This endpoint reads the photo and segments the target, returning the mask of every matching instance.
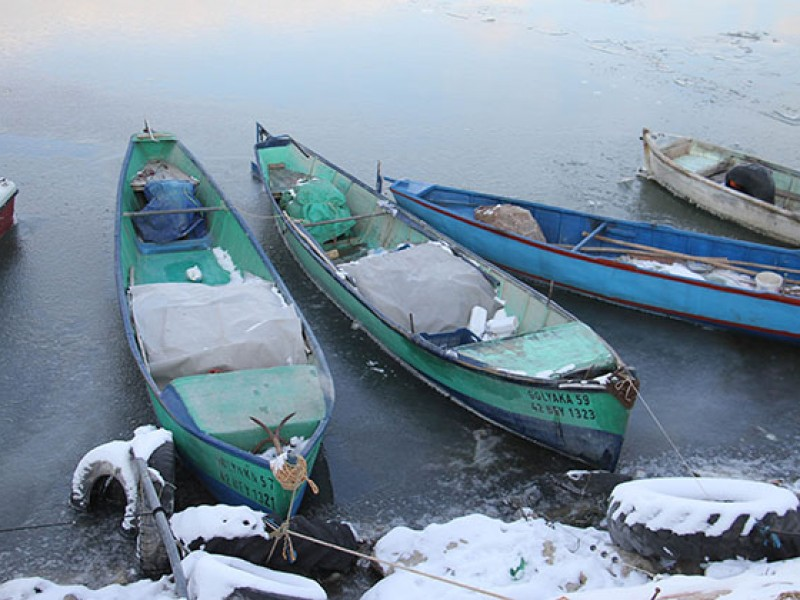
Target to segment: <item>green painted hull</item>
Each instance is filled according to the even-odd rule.
[[[356,322],[388,353],[410,370],[456,402],[487,420],[529,440],[592,465],[613,470],[616,466],[631,409],[637,393],[638,382],[617,356],[603,344],[612,363],[602,376],[542,378],[510,368],[509,363],[524,364],[525,355],[508,362],[501,351],[494,352],[488,344],[474,344],[481,361],[466,359],[466,346],[462,352],[444,351],[388,319],[372,305],[343,277],[325,244],[321,248],[310,237],[307,229],[282,211],[279,194],[269,186],[269,178],[275,174],[270,162],[277,155],[282,165],[291,163],[294,170],[302,166],[304,155],[313,163],[308,170],[316,176],[332,180],[346,191],[352,215],[371,215],[380,210],[380,197],[372,190],[305,148],[301,148],[299,161],[285,153],[270,155],[276,147],[297,144],[287,136],[262,136],[255,148],[259,172],[273,201],[279,230],[290,251],[312,280],[352,319]],[[539,331],[571,327],[579,322],[565,311],[523,284],[446,240],[447,244],[475,264],[491,279],[498,282],[498,296],[503,296],[510,310],[519,315],[527,336],[534,340]],[[376,238],[389,249],[399,242],[419,243],[443,238],[401,211],[387,226],[364,225],[361,242],[372,245]],[[520,350],[515,351],[530,352],[530,363],[541,361],[542,353],[535,355],[536,348]],[[598,336],[582,325],[583,335]],[[355,227],[348,235],[358,238],[360,231]],[[368,232],[369,227],[380,232],[374,235]],[[510,342],[498,347],[508,350]]]
[[[557,387],[533,387],[529,381],[486,372],[447,360],[421,346],[411,338],[399,332],[377,316],[369,307],[340,284],[340,280],[320,265],[314,256],[281,224],[284,237],[293,255],[306,272],[346,315],[356,322],[388,353],[432,384],[443,393],[468,406],[461,398],[478,398],[482,403],[499,411],[504,410],[518,414],[524,418],[535,418],[577,427],[592,427],[618,435],[624,435],[628,419],[628,409],[604,386],[576,391],[561,390]],[[596,417],[588,419],[585,411],[563,411],[564,407],[590,407]]]
[[[210,442],[196,435],[174,418],[164,405],[158,395],[150,391],[152,405],[160,424],[172,432],[175,443],[183,458],[203,483],[215,496],[226,504],[237,505],[244,504],[280,516],[296,513],[302,501],[305,490],[305,486],[294,495],[282,487],[264,460],[255,459]],[[321,447],[321,439],[303,455],[312,469]]]
[[[273,473],[268,456],[252,453],[267,434],[249,418],[258,417],[274,430],[284,415],[296,413],[282,428],[282,437],[301,436],[306,442],[295,451],[306,463],[309,476],[320,450],[333,407],[333,387],[324,357],[302,314],[293,307],[301,323],[306,363],[298,365],[231,368],[220,374],[217,369],[165,379],[155,376],[142,344],[129,297],[131,287],[152,284],[187,284],[188,269],[199,266],[203,274],[202,287],[228,286],[235,273],[272,284],[285,303],[294,307],[290,294],[243,220],[225,199],[216,184],[178,140],[167,134],[132,136],[119,183],[117,228],[115,233],[117,290],[123,322],[132,353],[146,382],[155,415],[162,426],[171,431],[180,456],[219,501],[230,504],[245,504],[283,518],[297,511],[307,484],[293,490],[284,488]],[[142,200],[131,187],[132,180],[149,161],[162,160],[197,180],[196,197],[204,208],[208,234],[197,240],[182,239],[159,245],[143,241],[132,223],[131,214],[141,210]],[[220,248],[229,255],[232,267],[214,257]]]

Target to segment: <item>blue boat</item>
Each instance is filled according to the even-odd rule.
[[[668,226],[614,219],[543,204],[415,181],[386,179],[397,204],[478,254],[515,274],[619,305],[689,321],[710,327],[734,330],[795,343],[800,342],[800,255],[798,251],[682,230]]]

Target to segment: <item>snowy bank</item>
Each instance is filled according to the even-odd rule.
[[[633,564],[636,557],[617,551],[607,533],[593,528],[581,529],[547,522],[540,519],[524,520],[508,523],[478,515],[469,515],[441,525],[433,524],[418,532],[398,526],[377,543],[375,553],[378,558],[486,591],[496,597],[524,600],[646,600],[652,598],[712,599],[725,595],[725,600],[785,600],[800,598],[800,558],[770,563],[733,560],[709,564],[704,576],[660,575],[646,573]],[[363,596],[364,600],[399,600],[411,597],[444,600],[476,598],[481,596],[460,587],[404,571],[386,568],[388,575]]]
[[[375,553],[377,558],[486,591],[497,597],[524,600],[647,600],[651,598],[697,600],[723,597],[727,600],[788,600],[800,597],[800,558],[769,563],[734,560],[708,564],[704,576],[650,575],[631,563],[632,556],[617,551],[607,533],[593,528],[578,528],[548,522],[542,519],[523,519],[509,523],[475,514],[458,518],[445,524],[433,524],[418,532],[401,526],[394,528],[377,543]],[[296,576],[272,571],[235,559],[194,552],[183,560],[192,591],[204,600],[223,599],[237,586],[284,585],[283,578]],[[158,581],[139,581],[126,586],[114,585],[97,590],[75,585],[60,585],[36,578],[19,579],[0,584],[0,597],[4,600],[62,600],[69,594],[84,600],[174,599],[176,595],[170,579],[166,577]],[[363,595],[364,600],[389,600],[415,598],[434,598],[438,600],[473,599],[488,596],[383,564],[387,576]],[[306,594],[310,598],[324,598],[320,587],[310,579],[287,580],[294,595]]]

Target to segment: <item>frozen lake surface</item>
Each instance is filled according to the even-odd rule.
[[[641,127],[696,136],[799,167],[800,80],[795,62],[800,44],[800,20],[794,0],[691,2],[572,0],[475,2],[315,0],[287,5],[243,0],[234,4],[143,1],[123,8],[88,1],[23,3],[0,0],[0,173],[18,184],[17,224],[0,243],[0,506],[0,580],[36,575],[67,583],[101,584],[134,578],[133,543],[116,535],[119,513],[77,515],[67,506],[71,473],[84,452],[111,439],[129,439],[135,426],[153,422],[153,414],[122,332],[113,281],[113,218],[117,181],[128,138],[147,118],[154,128],[174,132],[193,151],[256,231],[321,340],[333,373],[338,401],[315,478],[323,492],[304,508],[308,513],[349,520],[368,536],[379,536],[395,525],[423,526],[473,512],[503,516],[507,498],[524,492],[533,476],[581,467],[486,425],[412,377],[349,322],[300,272],[273,230],[259,185],[249,177],[256,122],[292,136],[369,183],[379,159],[386,175],[403,176],[748,239],[759,238],[689,207],[654,185],[638,180]],[[642,378],[642,400],[633,412],[619,470],[631,474],[701,474],[797,480],[800,454],[800,349],[633,312],[559,292],[555,299],[605,336]],[[181,480],[179,504],[211,501],[192,480]],[[359,589],[337,590],[339,597],[358,597]]]

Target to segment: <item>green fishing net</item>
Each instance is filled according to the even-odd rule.
[[[285,207],[288,214],[295,219],[301,219],[309,224],[326,222],[321,225],[307,227],[316,240],[322,243],[332,240],[344,234],[355,225],[355,220],[346,220],[334,222],[329,221],[349,218],[351,214],[343,194],[329,181],[321,179],[312,179],[301,183],[293,188],[293,192]]]

